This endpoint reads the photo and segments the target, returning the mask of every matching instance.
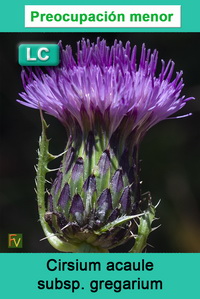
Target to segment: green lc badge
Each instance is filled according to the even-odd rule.
[[[57,66],[59,63],[59,45],[57,44],[20,44],[18,50],[18,63],[22,66]]]

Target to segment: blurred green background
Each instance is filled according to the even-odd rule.
[[[143,42],[151,49],[159,49],[159,59],[169,60],[170,58],[175,61],[175,71],[183,70],[185,86],[183,92],[187,96],[194,96],[197,101],[190,101],[177,115],[193,112],[192,117],[176,120],[166,120],[158,124],[148,132],[140,149],[142,192],[150,191],[155,205],[161,199],[157,212],[159,219],[155,225],[162,224],[162,226],[150,236],[149,243],[154,247],[148,247],[147,252],[200,252],[200,160],[199,156],[200,148],[200,34],[196,33],[122,33],[117,33],[1,33],[0,60],[0,101],[1,105],[0,114],[0,231],[0,252],[52,252],[56,251],[45,241],[38,241],[44,236],[38,220],[37,206],[34,182],[35,175],[34,166],[37,162],[38,139],[41,132],[41,125],[38,111],[22,106],[16,102],[18,95],[23,89],[20,77],[21,68],[18,64],[17,59],[18,45],[22,43],[43,42],[43,43],[63,41],[63,44],[71,44],[75,54],[77,41],[84,37],[95,41],[97,36],[105,38],[110,46],[116,38],[125,42],[130,39],[132,45],[137,44],[139,52]],[[46,120],[50,124],[49,135],[52,139],[51,144],[51,152],[56,154],[62,152],[66,142],[65,130],[60,123],[52,117],[46,115]],[[23,249],[8,249],[7,243],[8,233],[23,233]],[[158,72],[161,66],[158,62]]]

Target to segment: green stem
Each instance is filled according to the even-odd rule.
[[[95,247],[89,244],[89,243],[84,242],[82,243],[78,246],[78,247],[76,252],[79,253],[108,253],[109,251],[105,249],[97,247]]]

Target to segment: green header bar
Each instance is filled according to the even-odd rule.
[[[88,0],[89,1],[83,0],[84,1],[77,0],[75,4],[74,1],[59,0],[59,1],[46,0],[40,1],[30,1],[26,0],[17,1],[12,0],[8,1],[4,1],[1,7],[0,30],[2,32],[119,32],[117,31],[124,32],[200,32],[200,25],[199,16],[200,6],[200,2],[196,0],[191,1],[185,0],[171,0],[137,1],[125,0],[127,1],[107,1],[103,0],[101,1],[95,2],[95,5],[99,5],[103,6],[107,5],[111,5],[111,11],[107,13],[112,14],[112,5],[113,9],[118,5],[164,5],[181,5],[181,25],[179,28],[175,27],[169,28],[153,28],[149,27],[141,28],[135,28],[127,27],[121,28],[120,23],[117,28],[103,27],[98,28],[94,26],[89,28],[83,27],[84,24],[81,24],[75,28],[71,27],[67,27],[68,23],[66,21],[66,27],[58,28],[25,28],[25,5],[77,5],[77,10],[80,5],[94,5],[94,1]],[[47,10],[48,17],[48,21],[52,22],[51,17]],[[149,16],[143,16],[144,21],[149,20]],[[101,14],[98,18],[101,19]]]

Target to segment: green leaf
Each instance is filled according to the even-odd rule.
[[[140,253],[143,251],[147,244],[147,239],[152,230],[152,223],[154,219],[155,221],[155,207],[152,205],[150,203],[147,209],[142,217],[140,217],[140,222],[138,226],[138,232],[137,236],[135,240],[135,243],[133,247],[129,252],[132,253]]]
[[[128,216],[124,215],[124,216],[118,218],[112,222],[109,223],[104,226],[97,231],[95,231],[95,234],[99,235],[103,232],[105,232],[115,227],[116,226],[123,224],[128,221],[133,220],[131,219],[136,218],[144,214],[138,214],[136,215]]]
[[[77,252],[77,246],[74,245],[66,242],[61,241],[52,231],[52,230],[49,225],[45,220],[46,207],[45,206],[45,178],[48,171],[48,164],[52,159],[51,155],[49,153],[49,141],[47,138],[46,131],[48,127],[43,117],[42,112],[41,110],[40,112],[42,124],[42,134],[39,141],[38,162],[37,168],[36,185],[38,205],[39,217],[40,222],[46,237],[51,245],[55,248],[60,251],[69,252]]]

